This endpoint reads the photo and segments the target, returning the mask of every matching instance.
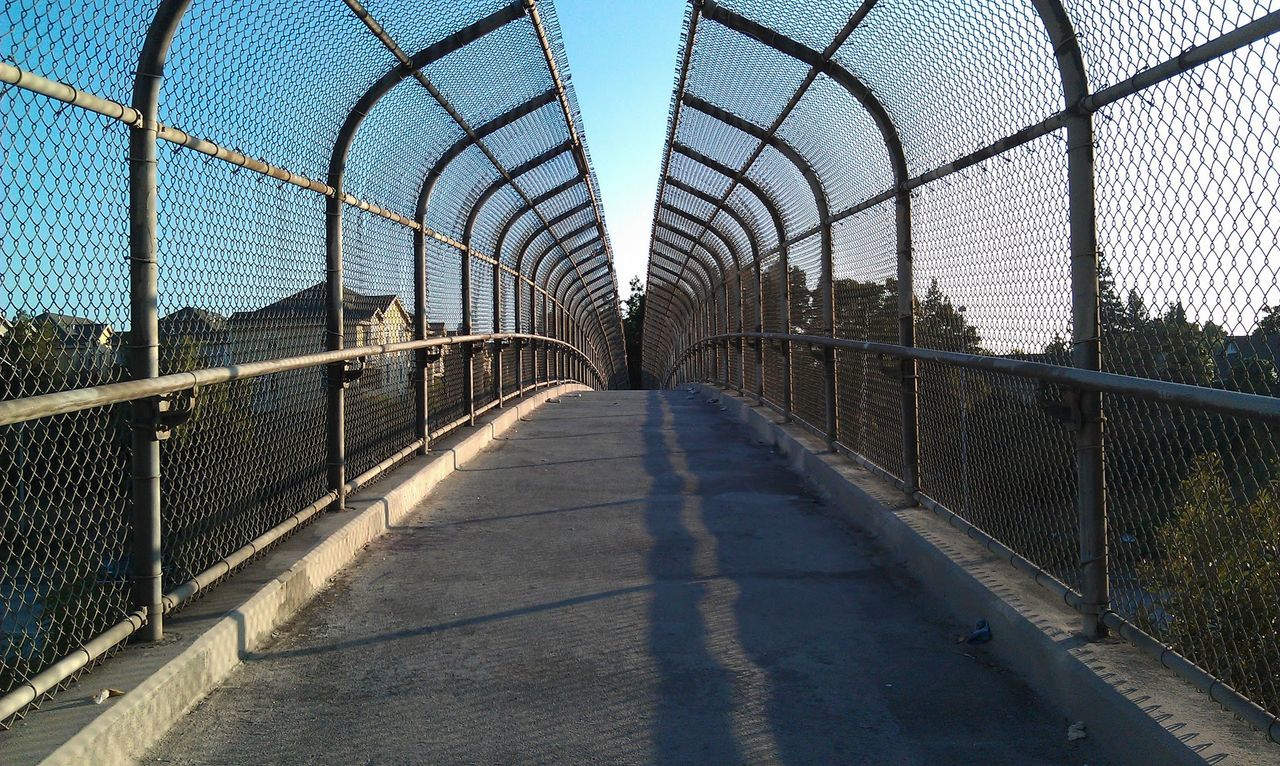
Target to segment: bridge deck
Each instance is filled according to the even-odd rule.
[[[190,715],[147,757],[171,763],[759,763],[1103,763],[1090,742],[1067,744],[1064,723],[1015,678],[988,663],[982,650],[953,643],[962,629],[868,542],[823,512],[822,503],[767,449],[752,443],[702,397],[670,392],[593,392],[548,405],[442,486],[409,522],[377,541],[347,573]]]

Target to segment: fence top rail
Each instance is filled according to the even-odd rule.
[[[738,338],[773,340],[942,363],[952,366],[993,372],[1058,384],[1070,388],[1085,389],[1130,396],[1166,404],[1191,407],[1218,413],[1280,423],[1280,397],[1275,397],[1084,369],[1006,357],[965,353],[814,335],[761,332],[737,332],[708,336],[688,346],[676,359],[664,379],[669,384],[677,366],[698,348]]]
[[[225,366],[205,368],[140,380],[125,381],[16,399],[0,402],[0,427],[144,398],[164,395],[199,387],[249,379],[357,359],[425,349],[475,343],[529,340],[565,348],[586,362],[592,375],[604,386],[606,380],[589,356],[576,346],[564,340],[526,333],[490,333],[439,337],[377,345],[354,346],[340,350]]]

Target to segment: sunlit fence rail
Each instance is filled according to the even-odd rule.
[[[1280,223],[1276,195],[1280,185],[1280,13],[1255,2],[1004,0],[986,2],[693,0],[687,18],[653,227],[643,344],[643,377],[653,387],[704,379],[739,389],[819,434],[1011,560],[1081,611],[1086,635],[1114,630],[1154,653],[1222,703],[1280,742],[1280,380]]]
[[[433,5],[326,0],[297,3],[96,0],[68,5],[34,0],[2,0],[0,12],[0,231],[6,262],[0,342],[0,725],[131,636],[159,638],[164,616],[321,511],[342,509],[345,495],[505,400],[560,380],[615,387],[627,379],[610,248],[554,11],[548,2],[484,0]]]

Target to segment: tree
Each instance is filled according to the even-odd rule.
[[[639,277],[632,277],[629,285],[630,293],[624,302],[623,326],[626,352],[631,388],[638,389],[643,387],[641,372],[642,350],[642,336],[645,308],[645,296],[644,287]]]
[[[1280,305],[1268,307],[1263,309],[1257,324],[1252,334],[1257,337],[1266,337],[1274,335],[1280,335]]]
[[[1161,593],[1140,616],[1145,628],[1209,670],[1249,698],[1273,711],[1280,708],[1280,690],[1274,685],[1275,669],[1280,667],[1280,485],[1272,483],[1247,502],[1234,497],[1230,478],[1216,452],[1201,456],[1179,488],[1176,515],[1156,534],[1161,557],[1142,568],[1147,581]]]

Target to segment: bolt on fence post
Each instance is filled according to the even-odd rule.
[[[1068,116],[1065,122],[1066,132],[1072,316],[1072,366],[1091,371],[1102,370],[1094,161],[1094,136],[1092,112],[1077,108],[1089,95],[1087,75],[1077,37],[1060,0],[1034,0],[1034,4],[1051,40],[1063,86],[1064,102]],[[1100,391],[1082,390],[1078,392],[1079,419],[1074,436],[1076,455],[1077,492],[1076,503],[1079,531],[1082,632],[1087,637],[1104,637],[1108,631],[1101,618],[1110,608],[1107,534],[1103,403]]]
[[[143,118],[140,125],[130,126],[129,195],[130,235],[130,302],[129,365],[131,379],[138,380],[159,376],[158,279],[158,101],[169,48],[189,4],[189,0],[169,0],[161,4],[148,30],[139,58],[133,93],[133,106]],[[163,600],[161,488],[161,458],[157,430],[158,400],[150,398],[134,402],[131,415],[132,531],[131,600],[135,608],[146,608],[146,622],[137,633],[143,641],[159,641],[163,636],[164,615]]]

